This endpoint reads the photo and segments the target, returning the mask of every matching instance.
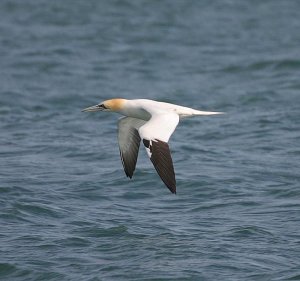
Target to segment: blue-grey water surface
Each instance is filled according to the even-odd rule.
[[[0,280],[286,280],[300,280],[300,6],[300,1],[178,0],[105,1],[53,0],[0,0],[0,266]],[[225,115],[192,118],[181,122],[170,141],[177,179],[177,195],[171,194],[158,177],[142,147],[133,180],[126,178],[120,161],[117,143],[117,114],[101,113],[82,113],[81,109],[113,97],[154,99],[206,110],[225,111]]]

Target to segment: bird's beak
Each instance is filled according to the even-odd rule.
[[[98,105],[94,105],[94,106],[89,107],[82,110],[82,112],[91,112],[102,111],[104,108],[102,106]]]

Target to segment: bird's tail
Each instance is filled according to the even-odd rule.
[[[220,112],[208,111],[204,111],[194,110],[193,113],[193,115],[213,115],[224,114],[224,112]]]

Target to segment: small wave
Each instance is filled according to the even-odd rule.
[[[15,203],[13,206],[15,210],[22,213],[24,217],[28,216],[30,217],[33,215],[35,215],[39,217],[60,218],[62,218],[62,214],[59,211],[52,208],[44,204],[35,204],[19,203]]]
[[[239,237],[243,237],[260,236],[273,236],[271,232],[268,231],[261,227],[255,226],[251,226],[251,225],[249,226],[243,226],[235,227],[229,230],[228,232],[229,236]]]
[[[86,236],[90,237],[94,237],[98,238],[102,237],[106,237],[121,236],[126,235],[128,234],[128,230],[126,226],[122,225],[119,226],[106,228],[93,227],[83,228],[82,228],[78,231],[80,232]]]
[[[273,69],[277,70],[288,69],[296,70],[300,69],[300,60],[287,59],[284,59],[280,60],[271,60],[259,61],[244,65],[243,64],[237,65],[230,65],[220,70],[223,72],[232,73],[237,73],[247,71],[257,71],[269,69]]]
[[[17,270],[16,266],[13,265],[8,263],[0,263],[0,277],[6,277],[6,276],[11,274]]]

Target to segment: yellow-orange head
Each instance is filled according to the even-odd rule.
[[[104,109],[106,109],[110,111],[119,111],[123,108],[125,101],[125,99],[120,98],[117,98],[113,99],[107,100],[103,102],[102,103],[103,107],[104,105]]]
[[[124,105],[126,100],[124,99],[118,98],[114,98],[116,99],[112,99],[104,101],[96,105],[86,108],[81,111],[86,112],[104,111],[108,111],[117,112],[123,109]]]

